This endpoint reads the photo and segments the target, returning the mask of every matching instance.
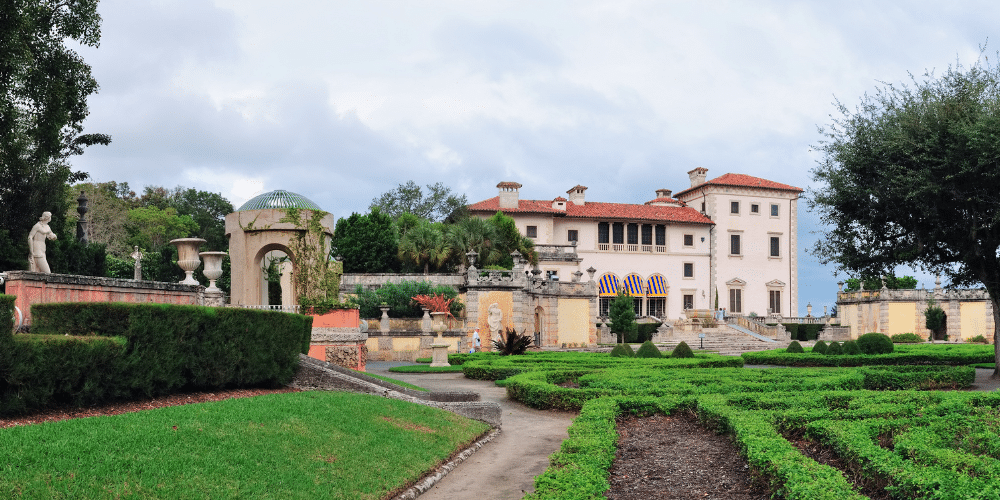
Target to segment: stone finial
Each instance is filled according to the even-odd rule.
[[[838,293],[843,291],[843,287],[844,283],[843,281],[839,281],[837,282],[838,288]]]
[[[597,270],[592,266],[585,271],[588,273],[589,277],[589,281],[593,281],[594,280],[594,276]]]
[[[578,270],[572,273],[572,282],[580,282],[581,278],[582,278],[583,272],[582,272]]]
[[[470,267],[474,266],[476,258],[478,257],[478,253],[473,249],[469,249],[471,250],[465,254],[468,258],[469,264]]]
[[[76,234],[77,240],[81,243],[86,244],[88,243],[87,232],[87,226],[88,222],[85,215],[89,210],[87,205],[88,201],[84,191],[81,191],[80,195],[77,199],[78,203],[77,211],[79,215],[79,218],[77,222],[77,230]]]
[[[937,290],[941,289],[941,281],[942,283],[941,276],[939,275],[937,275],[935,281],[935,289]]]
[[[807,317],[812,317],[812,307],[811,303],[808,303],[807,306]]]

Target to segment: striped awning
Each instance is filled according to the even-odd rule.
[[[658,274],[650,277],[647,282],[647,296],[652,297],[666,297],[668,294],[667,288],[663,276]]]
[[[599,296],[605,297],[617,295],[620,288],[619,280],[616,275],[609,273],[602,276],[599,283]]]
[[[644,295],[643,284],[642,278],[636,274],[628,274],[624,281],[624,290],[628,295],[640,297]]]

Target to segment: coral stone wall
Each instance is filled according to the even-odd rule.
[[[205,305],[205,288],[199,285],[186,285],[174,283],[128,280],[110,278],[41,273],[26,271],[8,271],[6,275],[6,294],[18,296],[14,305],[23,312],[25,325],[30,325],[31,319],[30,307],[34,304],[70,302],[115,302],[138,303],[157,303],[181,305]]]

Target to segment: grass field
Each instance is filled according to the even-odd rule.
[[[427,389],[402,381],[388,377],[380,375],[367,372],[359,372],[365,375],[403,387],[418,391],[427,392]],[[461,371],[460,367],[458,371]],[[394,371],[391,368],[390,371]]]
[[[281,394],[166,408],[114,416],[80,419],[0,430],[0,498],[25,499],[189,499],[243,498],[266,499],[378,499],[411,482],[456,450],[488,430],[486,425],[444,411],[385,398],[350,393],[317,391]]]

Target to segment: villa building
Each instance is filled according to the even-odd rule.
[[[697,168],[689,172],[691,187],[673,195],[666,189],[655,190],[655,197],[643,204],[614,203],[586,201],[586,187],[577,185],[567,191],[568,199],[560,196],[548,201],[519,199],[520,183],[500,182],[498,196],[468,206],[472,214],[486,218],[499,211],[512,217],[521,233],[532,239],[539,254],[538,272],[551,280],[577,281],[589,267],[598,270],[599,316],[607,316],[610,299],[622,289],[634,297],[637,314],[659,318],[678,318],[685,309],[713,309],[717,306],[735,314],[774,314],[786,316],[797,315],[796,204],[802,189],[746,175],[730,173],[707,181],[707,169]]]

